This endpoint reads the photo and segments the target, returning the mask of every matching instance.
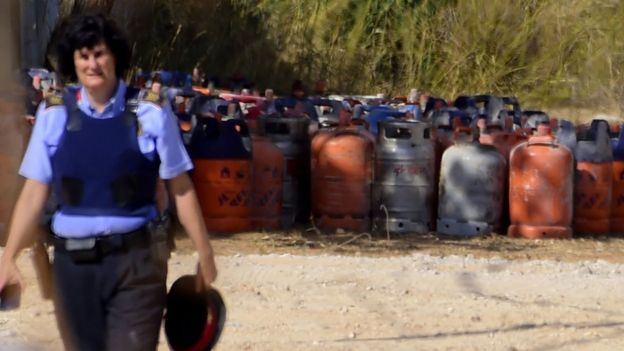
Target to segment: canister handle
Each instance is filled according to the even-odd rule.
[[[536,134],[528,139],[527,145],[535,145],[539,144],[544,145],[548,145],[552,146],[555,145],[555,141],[553,135],[552,137],[550,125],[544,124],[539,124],[537,128]]]

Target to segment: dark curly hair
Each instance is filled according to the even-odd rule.
[[[130,64],[131,54],[131,49],[128,41],[125,35],[113,20],[102,15],[81,15],[69,20],[65,26],[64,30],[57,47],[58,66],[59,72],[64,78],[70,81],[77,81],[77,76],[75,71],[74,58],[74,51],[84,48],[92,48],[103,41],[106,44],[115,58],[115,64],[116,76],[119,78],[123,77]]]

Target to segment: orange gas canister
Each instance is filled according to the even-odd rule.
[[[578,141],[575,149],[576,167],[574,194],[574,226],[576,232],[594,234],[607,234],[610,230],[610,218],[613,175],[613,158],[609,135],[609,124],[604,120],[593,120],[587,131],[584,139]]]
[[[210,231],[229,233],[251,230],[251,208],[250,204],[251,186],[251,162],[244,160],[220,160],[194,159],[194,168],[192,177],[198,196],[199,201],[207,228]]]
[[[621,127],[621,122],[615,121],[613,121],[610,125],[610,135],[612,136],[619,137],[622,128]]]
[[[572,236],[572,226],[574,162],[572,153],[566,146],[556,143],[551,135],[549,125],[540,125],[535,136],[530,137],[527,142],[520,143],[510,153],[510,175],[509,184],[510,216],[511,224],[508,230],[508,235],[514,237],[537,238],[568,238]]]
[[[247,127],[243,121],[233,119],[225,121],[218,121],[212,118],[202,120],[195,129],[191,141],[191,150],[194,166],[191,176],[197,193],[200,206],[208,230],[213,231],[227,233],[246,231],[251,229],[251,203],[252,175],[251,152],[247,148],[247,143],[244,139],[249,137]]]
[[[272,143],[268,137],[252,136],[253,148],[253,162],[252,221],[252,225],[254,229],[276,229],[280,228],[281,216],[284,157],[280,149]]]
[[[480,142],[483,143],[489,144],[495,147],[500,154],[504,157],[507,164],[509,163],[509,156],[512,149],[520,143],[526,140],[528,135],[525,130],[521,129],[514,131],[507,131],[495,126],[494,127],[486,125],[484,119],[480,119],[477,124],[480,130]]]
[[[612,179],[613,183],[611,207],[610,230],[613,233],[624,233],[624,128],[619,127],[619,138],[612,139],[613,159],[613,168]]]
[[[339,228],[356,231],[370,231],[371,192],[372,176],[372,158],[374,146],[371,135],[363,130],[351,128],[337,128],[331,130],[321,131],[313,138],[311,166],[312,174],[312,210],[315,222],[318,227],[325,230],[334,230]]]

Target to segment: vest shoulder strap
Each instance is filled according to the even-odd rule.
[[[155,104],[160,106],[162,103],[162,97],[157,93],[151,91],[151,90],[147,90],[143,95],[141,100],[147,102]]]
[[[80,113],[77,102],[77,98],[78,91],[67,87],[62,98],[62,103],[66,106],[67,110],[68,117],[66,125],[66,131],[79,131],[82,127],[82,122]]]
[[[63,106],[64,104],[64,99],[62,95],[57,94],[54,94],[47,96],[45,100],[46,104],[46,108],[48,108],[56,106]]]
[[[131,127],[136,129],[138,134],[142,133],[140,125],[138,121],[137,114],[138,107],[140,99],[141,91],[140,89],[128,86],[126,90],[125,97],[125,110],[123,116],[125,122],[127,126]]]
[[[125,111],[134,114],[136,114],[138,107],[138,106],[140,99],[141,91],[140,89],[128,86],[126,90],[125,97],[125,102],[126,106]]]

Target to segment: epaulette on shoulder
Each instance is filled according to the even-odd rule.
[[[152,91],[146,91],[141,100],[143,101],[152,103],[157,105],[161,105],[162,101],[162,99],[160,95],[159,94]]]
[[[64,100],[62,95],[53,94],[48,96],[47,96],[45,100],[46,104],[46,108],[48,108],[56,106],[61,106],[64,104]]]

